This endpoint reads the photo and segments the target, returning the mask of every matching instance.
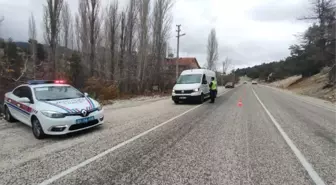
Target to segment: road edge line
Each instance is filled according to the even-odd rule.
[[[252,87],[252,90],[255,96],[259,102],[274,124],[280,133],[282,137],[283,137],[287,144],[291,149],[307,172],[316,185],[325,185],[324,181],[321,178],[317,173],[312,166],[307,160],[304,156],[289,137],[284,131],[281,127],[280,125],[272,115],[262,102]]]
[[[48,185],[65,176],[85,166],[114,151],[138,139],[159,128],[176,119],[206,104],[202,104],[198,105],[178,115],[163,122],[158,125],[135,136],[114,146],[113,147],[102,152],[90,158],[85,160],[80,163],[65,170],[59,173],[40,183],[37,184],[40,185]],[[234,89],[231,89],[224,92],[217,96],[218,97],[219,97],[233,90]]]

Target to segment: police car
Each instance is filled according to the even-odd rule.
[[[48,135],[61,135],[86,129],[97,126],[102,124],[104,120],[104,115],[102,107],[98,102],[90,98],[87,93],[82,93],[78,90],[70,85],[66,84],[61,80],[52,81],[38,80],[34,80],[17,87],[11,92],[5,94],[4,108],[5,112],[5,119],[10,122],[17,120],[31,127],[34,135],[37,139],[41,139]]]

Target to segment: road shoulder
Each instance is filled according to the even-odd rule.
[[[304,95],[297,94],[291,91],[283,89],[272,87],[268,85],[262,85],[260,86],[266,87],[275,91],[279,93],[283,93],[287,94],[293,98],[297,99],[308,104],[314,105],[314,106],[328,110],[336,113],[336,103],[334,103],[324,100],[313,97],[308,96]]]

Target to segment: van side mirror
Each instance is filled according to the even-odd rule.
[[[201,83],[203,84],[207,84],[207,80],[205,80]]]

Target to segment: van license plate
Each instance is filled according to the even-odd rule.
[[[179,99],[186,99],[186,97],[179,97]]]
[[[94,120],[94,116],[92,116],[90,117],[78,119],[76,120],[76,124],[80,124],[87,123],[90,121]]]

